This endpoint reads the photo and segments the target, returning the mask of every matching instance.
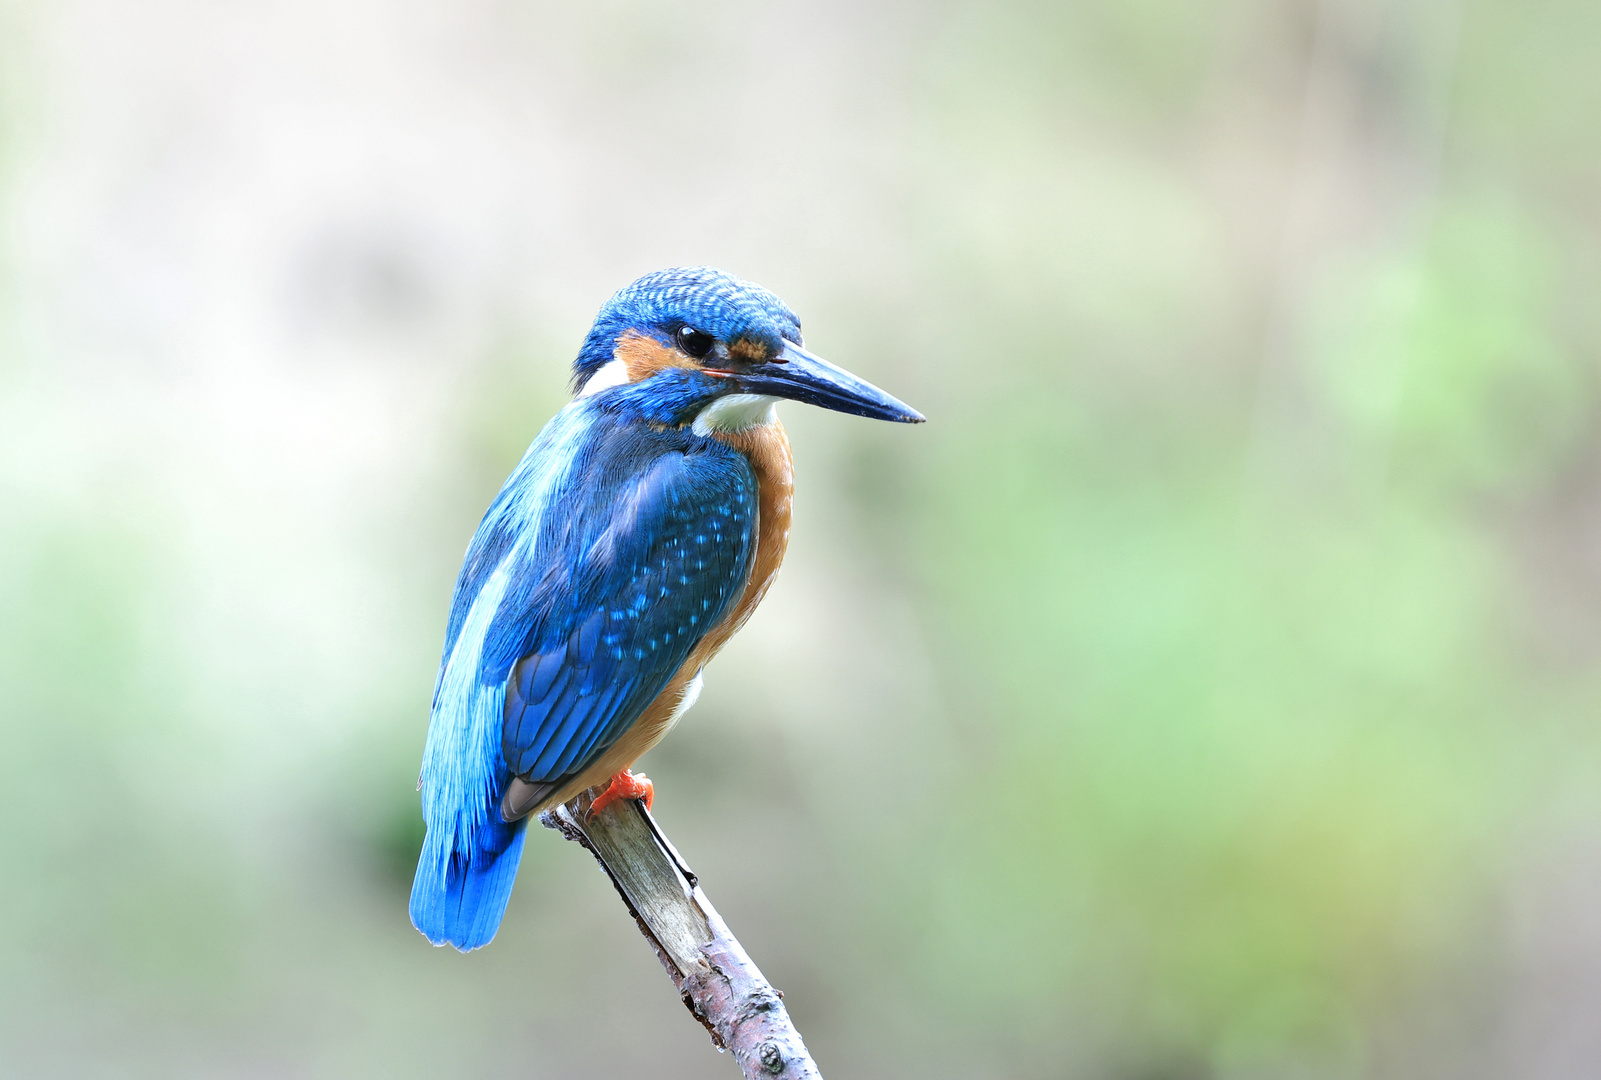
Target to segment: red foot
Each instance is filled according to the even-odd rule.
[[[593,801],[588,813],[593,814],[600,812],[613,802],[624,799],[644,799],[648,811],[653,805],[654,785],[645,774],[634,774],[626,769],[613,777],[607,789]]]

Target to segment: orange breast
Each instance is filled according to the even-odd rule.
[[[742,626],[754,611],[777,575],[785,554],[789,537],[793,488],[792,457],[787,434],[780,423],[775,422],[736,433],[722,433],[715,436],[744,455],[752,466],[758,485],[758,528],[756,549],[745,590],[732,612],[701,641],[685,666],[697,672]]]
[[[666,734],[688,686],[710,660],[749,618],[778,574],[789,539],[793,483],[792,460],[788,437],[781,425],[775,422],[734,433],[719,433],[714,436],[744,455],[751,464],[757,482],[758,502],[755,551],[743,593],[728,616],[705,635],[659,696],[647,707],[636,722],[596,762],[529,812],[534,815],[610,778],[630,765]]]

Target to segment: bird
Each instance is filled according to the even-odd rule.
[[[689,265],[649,273],[621,289],[603,306],[572,364],[573,398],[541,430],[490,505],[468,547],[452,597],[418,784],[426,829],[410,900],[412,924],[432,943],[468,952],[490,943],[505,916],[530,817],[605,783],[590,813],[618,799],[654,800],[654,784],[630,767],[677,723],[701,693],[704,666],[749,618],[777,576],[790,539],[793,456],[775,406],[786,400],[888,422],[921,423],[923,415],[875,386],[807,351],[796,315],[769,290],[711,267]]]

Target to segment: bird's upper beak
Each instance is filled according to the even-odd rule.
[[[865,417],[907,423],[924,422],[924,416],[884,391],[796,345],[786,341],[782,350],[774,359],[728,375],[741,392],[766,395],[808,403],[832,410]]]

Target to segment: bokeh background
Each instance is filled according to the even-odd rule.
[[[407,924],[405,901],[421,828],[414,785],[450,586],[477,518],[533,434],[565,398],[566,365],[609,292],[651,268],[707,261],[767,284],[802,314],[811,346],[927,412],[914,429],[788,407],[800,482],[790,563],[760,614],[710,671],[701,705],[649,759],[661,819],[789,1006],[827,1076],[1181,1080],[1597,1076],[1601,1062],[1601,8],[1591,0],[1088,0],[1032,3],[295,0],[272,4],[0,0],[0,1075],[83,1078],[730,1076],[586,855],[545,831],[533,836],[503,932],[471,957],[430,948]]]

